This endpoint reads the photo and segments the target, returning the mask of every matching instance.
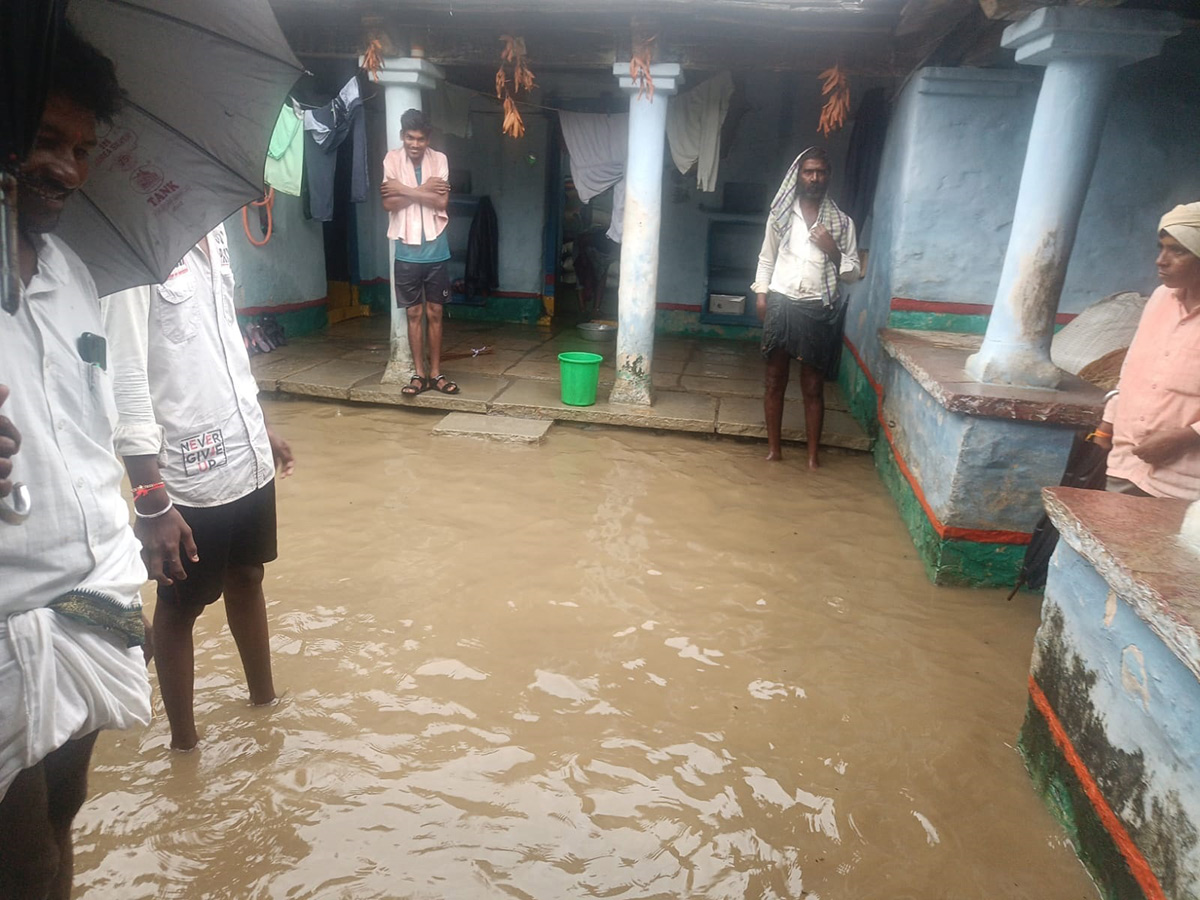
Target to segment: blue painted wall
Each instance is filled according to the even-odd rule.
[[[1041,485],[1058,483],[1075,430],[1048,425],[963,415],[946,410],[901,366],[893,363],[886,370],[884,415],[891,424],[895,446],[911,470],[935,515],[947,526],[972,529],[1031,532],[1042,514]]]
[[[950,303],[992,304],[1008,238],[1041,71],[1037,66],[1008,69],[925,69],[914,75],[897,99],[875,203],[870,266],[865,280],[853,288],[846,332],[875,372],[882,362],[874,333],[886,324],[891,297]],[[1200,199],[1200,82],[1194,75],[1200,60],[1200,35],[1189,33],[1168,41],[1162,56],[1121,70],[1063,293],[1060,312],[1078,312],[1110,293],[1131,289],[1147,292],[1154,287],[1154,232],[1159,216],[1174,204]]]
[[[1200,893],[1200,848],[1195,839],[1200,822],[1200,702],[1200,682],[1120,596],[1110,597],[1110,586],[1082,556],[1061,540],[1050,565],[1041,625],[1035,643],[1033,670],[1035,677],[1052,669],[1094,679],[1090,687],[1081,677],[1062,687],[1072,698],[1068,708],[1055,711],[1113,809],[1163,882],[1168,869],[1172,872],[1170,897],[1192,897]],[[1092,711],[1103,729],[1104,747],[1090,734],[1086,739],[1080,711]],[[1114,771],[1116,764],[1135,764],[1140,753],[1141,776],[1133,769]],[[1111,792],[1115,784],[1125,789],[1119,798]],[[1131,800],[1144,788],[1140,805]],[[1079,668],[1065,655],[1078,657]],[[1133,757],[1119,757],[1114,750]]]
[[[323,298],[327,295],[322,224],[303,218],[301,199],[277,193],[273,209],[273,228],[271,240],[264,247],[255,247],[247,240],[240,211],[226,220],[231,260],[237,282],[237,308],[284,306]],[[261,239],[257,210],[252,209],[249,218],[251,230],[256,239]]]

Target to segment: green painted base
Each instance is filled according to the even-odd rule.
[[[873,440],[879,440],[879,424],[877,416],[877,399],[874,388],[848,348],[843,348],[838,381],[841,392],[847,403],[849,412]]]
[[[943,538],[934,529],[911,486],[900,470],[890,444],[883,438],[874,442],[873,454],[881,479],[897,503],[902,519],[910,534],[930,580],[935,584],[980,587],[1010,587],[1016,583],[1026,550],[1024,545],[996,544]]]
[[[285,335],[289,340],[323,330],[328,325],[327,308],[323,305],[274,314],[276,318],[283,328]],[[256,322],[260,316],[246,316],[239,313],[239,325],[244,325],[250,322]]]
[[[383,315],[388,313],[390,309],[390,283],[386,281],[358,284],[358,292],[359,302],[370,307],[371,315]]]
[[[960,333],[982,334],[986,332],[989,316],[977,314],[958,314],[897,310],[889,312],[888,328],[927,331],[940,331]],[[1065,326],[1061,323],[1056,323],[1054,327],[1055,333]]]
[[[888,327],[896,329],[925,330],[984,334],[990,317],[983,315],[961,314],[951,314],[909,311],[891,311],[888,320]]]
[[[1065,830],[1076,852],[1096,883],[1104,900],[1144,900],[1145,895],[1129,871],[1123,858],[1086,795],[1076,775],[1054,742],[1045,719],[1030,699],[1017,746],[1036,789]]]
[[[656,310],[655,333],[661,335],[701,338],[719,338],[728,340],[761,342],[762,328],[743,325],[728,325],[708,324],[700,322],[700,313],[693,311],[660,309]]]
[[[446,313],[450,319],[464,321],[484,321],[507,322],[523,324],[536,324],[542,315],[543,305],[540,297],[528,298],[496,297],[487,297],[483,306],[471,306],[463,304],[451,304],[446,307]]]

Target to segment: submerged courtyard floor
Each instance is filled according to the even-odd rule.
[[[435,420],[386,408],[298,401],[269,403],[269,416],[297,453],[297,472],[279,486],[281,557],[267,569],[276,681],[288,696],[274,709],[247,709],[237,655],[219,608],[202,616],[197,632],[197,709],[204,742],[194,754],[173,754],[157,695],[155,720],[144,730],[100,737],[88,802],[78,820],[77,891],[91,898],[346,898],[837,898],[1026,898],[1072,900],[1097,896],[1059,827],[1035,795],[1013,745],[1023,715],[1037,598],[931,587],[868,455],[832,450],[822,471],[807,473],[798,450],[781,465],[765,464],[758,445],[712,437],[558,424],[538,447],[432,435]]]
[[[427,410],[446,410],[692,432],[765,437],[762,404],[764,367],[757,342],[661,337],[656,341],[653,363],[654,404],[648,407],[607,403],[613,382],[615,344],[586,341],[570,325],[551,328],[447,319],[444,344],[448,357],[442,371],[461,385],[461,394],[452,397],[430,390],[412,399],[401,395],[402,384],[381,384],[381,376],[389,357],[389,321],[383,317],[352,319],[252,360],[261,391]],[[567,406],[560,401],[559,353],[582,350],[602,354],[597,404],[586,407]],[[850,449],[868,450],[868,436],[848,412],[835,384],[826,388],[827,407],[822,444]],[[783,439],[799,442],[807,437],[797,377],[784,411]],[[489,353],[461,358],[485,346]]]

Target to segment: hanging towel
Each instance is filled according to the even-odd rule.
[[[608,233],[609,238],[619,243],[622,235],[625,192],[624,187],[625,164],[628,151],[628,115],[583,114],[563,111],[559,113],[560,124],[570,158],[571,175],[581,201],[587,203],[597,195],[614,186],[612,221]]]
[[[301,192],[304,152],[302,118],[297,115],[291,104],[284,104],[277,119],[269,144],[264,169],[264,182],[279,192],[299,197]]]
[[[348,135],[351,139],[351,202],[364,202],[367,196],[367,152],[364,114],[356,75],[347,82],[337,96],[325,106],[306,111],[304,115],[305,146],[304,151],[305,171],[308,177],[309,202],[312,218],[322,221],[329,221],[333,218],[334,196],[334,178],[336,170],[338,150]]]
[[[697,185],[701,191],[711,192],[717,189],[721,133],[734,89],[732,76],[726,70],[683,94],[669,99],[667,118],[667,138],[672,158],[680,173],[685,174],[695,166],[697,170]]]
[[[411,203],[400,210],[389,212],[388,238],[412,245],[419,245],[440,235],[448,224],[448,212],[416,203]],[[414,165],[403,149],[393,149],[386,154],[383,161],[384,179],[396,179],[406,186],[418,187]],[[436,177],[448,180],[449,172],[447,156],[439,151],[427,149],[421,163],[423,181]]]
[[[458,86],[442,81],[431,96],[430,113],[434,126],[445,134],[466,138],[470,136],[469,115],[472,92]]]

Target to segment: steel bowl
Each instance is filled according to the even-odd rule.
[[[593,322],[585,322],[577,325],[577,329],[582,337],[591,341],[601,342],[615,339],[617,331],[617,327],[613,325]]]

